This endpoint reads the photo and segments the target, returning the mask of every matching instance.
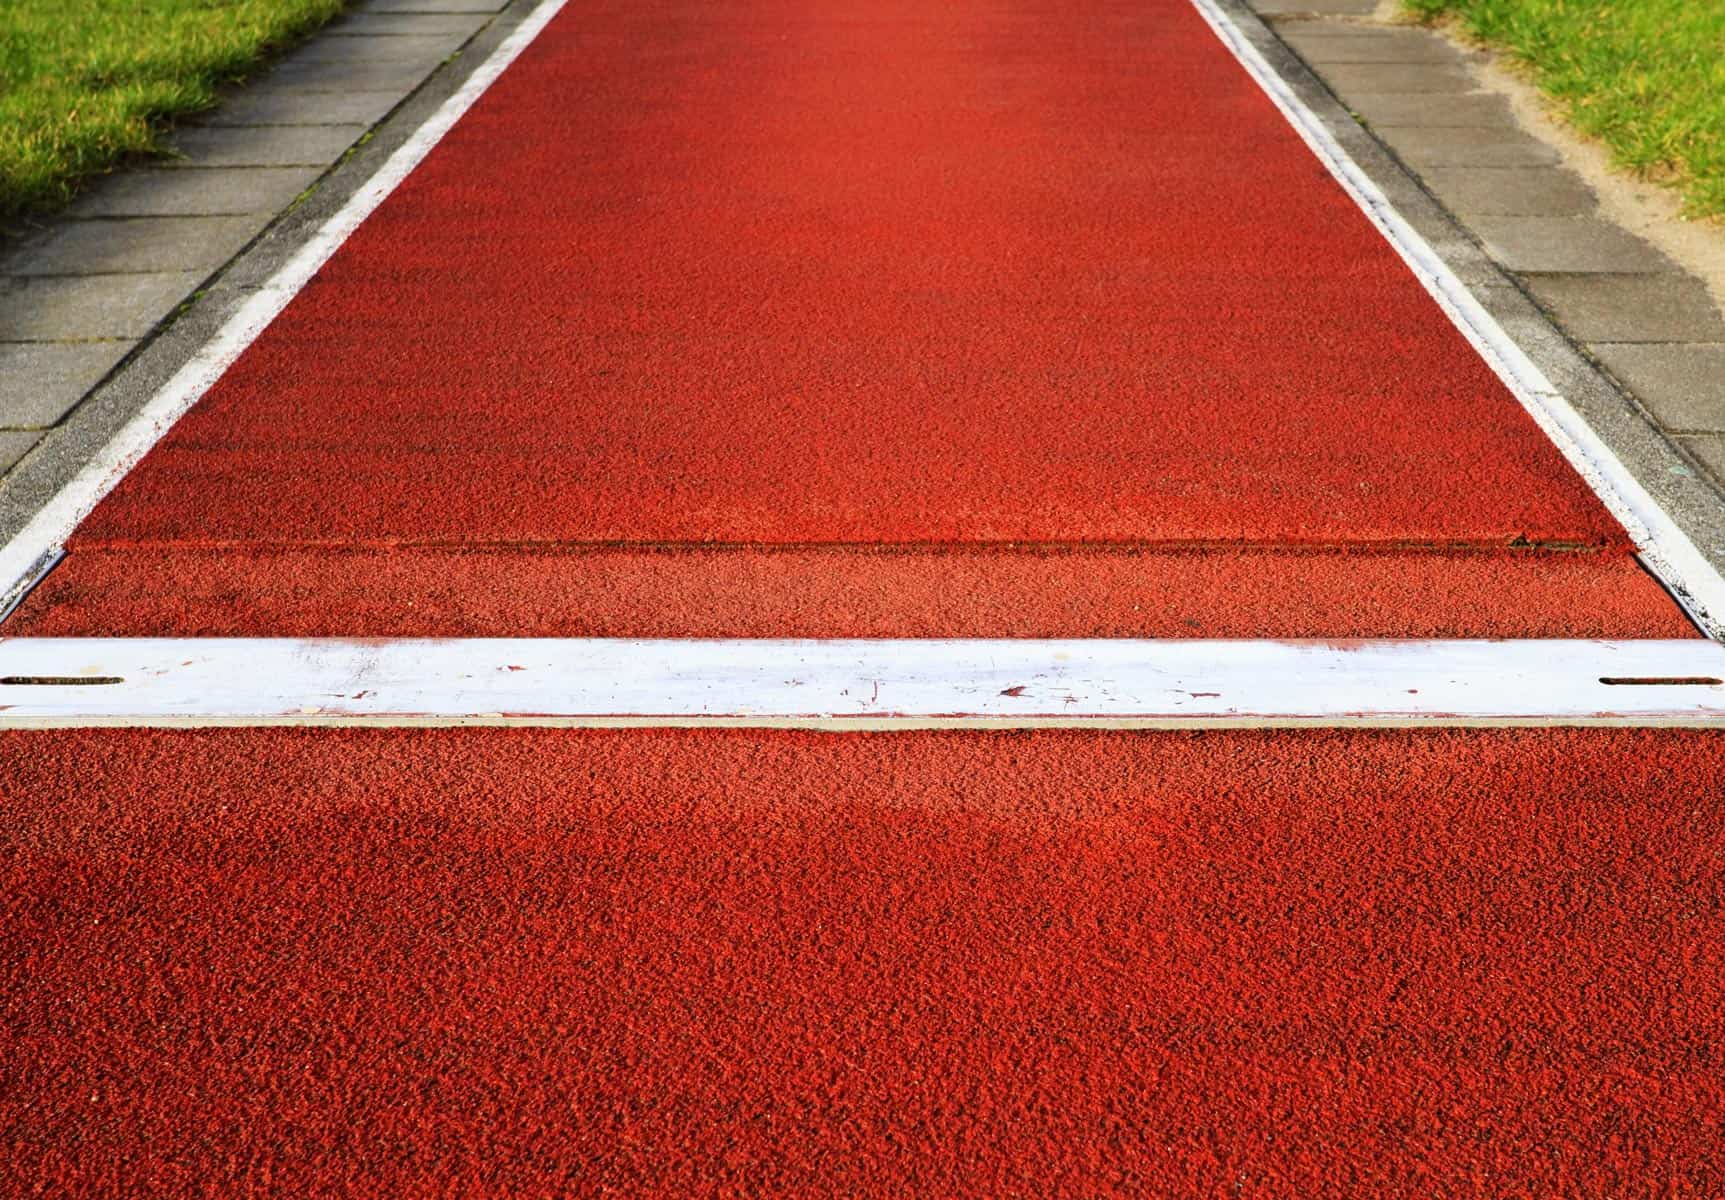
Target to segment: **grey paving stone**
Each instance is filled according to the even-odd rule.
[[[1683,445],[1691,451],[1705,466],[1717,481],[1725,486],[1725,436],[1714,435],[1680,439]]]
[[[326,27],[320,36],[378,35],[383,36],[418,36],[442,34],[459,34],[470,36],[486,25],[493,15],[488,12],[401,12],[357,11]]]
[[[45,428],[54,425],[130,351],[135,341],[68,343],[0,343],[0,429]]]
[[[18,275],[94,275],[116,273],[210,270],[224,263],[254,237],[267,221],[262,215],[257,216],[105,218],[65,223],[10,267]]]
[[[1414,64],[1439,65],[1460,64],[1466,60],[1462,52],[1434,35],[1423,31],[1381,31],[1373,35],[1349,34],[1335,37],[1317,23],[1303,23],[1299,25],[1282,27],[1277,31],[1310,64]]]
[[[1589,347],[1602,363],[1640,398],[1659,422],[1671,431],[1725,433],[1725,343],[1652,344],[1599,342]]]
[[[1466,218],[1478,216],[1573,216],[1591,213],[1597,205],[1593,193],[1577,175],[1557,167],[1426,167],[1419,172],[1429,188],[1453,211]]]
[[[1458,127],[1515,129],[1514,121],[1506,100],[1500,96],[1484,93],[1450,95],[1359,93],[1342,96],[1343,103],[1374,127]]]
[[[201,127],[317,126],[327,125],[371,127],[387,115],[401,100],[401,91],[344,93],[302,90],[266,77],[221,102],[218,108],[200,117],[196,124]]]
[[[1282,15],[1296,13],[1310,13],[1332,15],[1369,15],[1376,9],[1376,0],[1253,0],[1252,6],[1257,12],[1267,15]]]
[[[330,91],[344,93],[371,91],[389,92],[398,96],[417,87],[436,66],[436,62],[353,62],[297,61],[289,60],[276,67],[267,79],[306,92]]]
[[[68,218],[260,214],[272,215],[282,210],[318,178],[324,167],[264,168],[190,168],[125,171],[95,182],[67,211]]]
[[[1269,18],[1271,26],[1279,37],[1355,37],[1370,38],[1381,37],[1384,33],[1406,31],[1416,27],[1390,25],[1354,20],[1349,14],[1321,14],[1305,13],[1293,16],[1276,15]]]
[[[1651,246],[1606,221],[1586,216],[1479,216],[1469,222],[1490,255],[1507,269],[1518,272],[1561,273],[1654,273],[1672,269],[1672,265]]]
[[[161,319],[198,288],[204,272],[174,272],[155,274],[71,277],[15,278],[0,282],[0,341],[50,341],[111,338],[139,338],[150,332]]]
[[[1725,322],[1702,281],[1685,275],[1528,275],[1523,278],[1529,288],[1575,338],[1584,341],[1617,342],[1725,342]]]
[[[1392,93],[1465,93],[1478,90],[1473,78],[1459,66],[1442,66],[1426,64],[1317,64],[1315,70],[1341,96],[1369,92]]]
[[[494,13],[507,6],[510,0],[370,0],[357,10],[362,13],[392,13],[411,12],[434,13]]]
[[[332,38],[318,38],[293,53],[288,61],[294,63],[372,64],[397,62],[435,64],[460,49],[467,39],[466,34],[443,34],[416,36],[397,36],[372,34]]]
[[[44,436],[40,431],[0,431],[0,475],[9,470]]]
[[[357,124],[330,124],[324,125],[240,129],[220,127],[187,128],[177,132],[172,141],[173,148],[183,156],[186,165],[198,167],[240,167],[311,166],[326,168],[343,154],[365,132],[366,126]]]
[[[1449,166],[1538,166],[1558,163],[1560,157],[1554,148],[1515,130],[1456,128],[1387,127],[1375,130],[1404,160],[1417,168]]]

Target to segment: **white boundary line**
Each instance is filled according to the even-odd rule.
[[[1412,270],[1430,294],[1630,534],[1649,567],[1668,585],[1686,609],[1713,638],[1725,637],[1725,580],[1577,411],[1471,293],[1425,239],[1400,214],[1321,121],[1281,77],[1215,0],[1190,0],[1225,45]]]
[[[49,565],[75,528],[144,455],[191,408],[275,318],[352,233],[381,204],[555,16],[567,0],[542,0],[445,102],[390,157],[222,327],[9,542],[0,547],[0,606],[17,599]]]
[[[0,639],[0,726],[294,722],[332,724],[481,720],[524,725],[641,724],[799,725],[834,728],[995,724],[1110,724],[1167,727],[1230,725],[1582,724],[1627,723],[1725,727],[1725,646],[1702,639],[1614,641],[1552,640],[1486,641],[1047,640],[327,639],[20,639]]]

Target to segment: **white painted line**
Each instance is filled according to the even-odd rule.
[[[1617,456],[1449,268],[1427,241],[1408,223],[1318,118],[1273,68],[1215,0],[1191,0],[1195,7],[1297,132],[1400,255],[1445,312],[1626,529],[1647,564],[1676,595],[1681,604],[1713,638],[1725,637],[1725,579],[1619,460]]]
[[[494,639],[443,640],[267,639],[0,639],[0,727],[89,724],[426,723],[482,719],[521,724],[728,724],[833,726],[1082,723],[1200,726],[1223,724],[1602,723],[1725,725],[1725,646],[1698,639],[1661,641],[764,640]]]
[[[21,595],[33,582],[31,571],[48,556],[58,553],[73,530],[142,457],[190,409],[295,296],[349,236],[381,204],[555,16],[567,0],[543,0],[471,75],[334,215],[226,323],[217,334],[190,359],[70,482],[66,484],[11,541],[0,547],[0,600]]]

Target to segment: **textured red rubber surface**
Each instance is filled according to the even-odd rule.
[[[740,1194],[1716,1195],[1725,1190],[1725,878],[1725,738],[1636,731],[816,735],[757,731],[88,731],[0,736],[0,1062],[0,1185],[5,1190],[334,1194],[683,1194],[728,1188]]]
[[[1625,547],[1624,535],[1185,0],[961,0],[955,3],[659,0],[571,5],[85,527],[79,545],[163,540],[255,544],[664,542],[1218,541],[1502,545],[1515,539]]]
[[[1184,552],[947,550],[903,553],[844,549],[706,549],[683,547],[566,552],[314,551],[77,550],[51,574],[3,629],[13,636],[738,637],[1427,637],[1674,638],[1699,634],[1634,558],[1593,554]]]

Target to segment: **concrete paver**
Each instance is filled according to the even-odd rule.
[[[1550,165],[1560,162],[1556,150],[1528,136],[1512,130],[1442,127],[1392,127],[1378,128],[1377,133],[1405,161],[1417,169],[1448,166],[1511,167]]]
[[[366,12],[379,14],[390,13],[495,13],[507,6],[509,0],[371,0],[366,6]]]
[[[1596,196],[1576,174],[1561,168],[1548,166],[1521,167],[1427,167],[1420,170],[1421,178],[1451,211],[1466,217],[1499,216],[1579,216],[1595,211]]]
[[[1691,276],[1666,274],[1646,275],[1530,274],[1524,278],[1529,288],[1576,338],[1590,342],[1725,342],[1725,319],[1713,304],[1704,284]]]
[[[1464,93],[1476,90],[1474,82],[1461,65],[1405,64],[1331,64],[1318,67],[1318,74],[1341,94],[1366,93]]]
[[[133,348],[135,340],[62,343],[38,342],[0,343],[0,429],[41,429],[55,424]]]
[[[13,466],[31,449],[38,443],[43,435],[37,431],[22,431],[0,430],[0,473],[8,470]]]
[[[1254,7],[1267,16],[1298,14],[1349,15],[1360,16],[1369,15],[1376,7],[1377,0],[1263,0]]]
[[[1662,424],[1673,431],[1725,432],[1725,347],[1725,343],[1600,343],[1590,345],[1592,352],[1645,403]]]
[[[139,338],[150,332],[172,309],[194,291],[205,275],[201,272],[183,271],[136,274],[21,278],[0,281],[0,340],[30,340],[53,341],[86,339]]]
[[[81,196],[66,212],[72,218],[259,214],[268,217],[284,209],[322,174],[322,166],[302,167],[236,168],[158,168],[124,173]]]
[[[469,37],[466,32],[417,35],[379,34],[357,34],[341,37],[321,38],[309,44],[294,56],[294,63],[313,63],[370,64],[403,62],[433,64],[457,52]]]
[[[472,34],[484,26],[492,17],[491,12],[388,12],[371,9],[348,14],[327,27],[322,36],[337,37],[360,35],[389,35]]]
[[[192,164],[201,167],[227,167],[314,166],[322,169],[339,157],[365,132],[366,126],[359,124],[321,124],[239,129],[213,126],[187,128],[177,132],[172,140],[173,148]]]
[[[1671,264],[1651,246],[1601,218],[1583,216],[1479,216],[1470,222],[1493,258],[1514,272],[1648,273],[1671,269]]]
[[[1417,31],[1416,27],[1346,19],[1350,14],[1335,14],[1304,12],[1281,15],[1266,14],[1270,25],[1284,41],[1302,38],[1316,38],[1329,39],[1353,37],[1369,39],[1383,37],[1387,32],[1396,34]]]
[[[389,61],[314,61],[295,58],[278,66],[269,78],[306,92],[326,91],[342,93],[382,91],[398,95],[417,86],[437,60]]]
[[[12,269],[19,275],[82,275],[199,270],[210,270],[227,261],[257,233],[258,223],[248,217],[179,217],[105,218],[65,223],[51,233]]]
[[[1310,29],[1294,26],[1285,29],[1284,38],[1310,62],[1316,64],[1409,64],[1446,65],[1460,63],[1466,57],[1443,41],[1433,38],[1421,31],[1386,31],[1370,35],[1326,36],[1322,27]]]
[[[400,92],[363,91],[346,94],[301,89],[267,76],[251,85],[196,121],[196,127],[236,127],[356,125],[369,127],[387,115],[401,100]]]
[[[1347,97],[1347,106],[1374,126],[1435,127],[1494,127],[1507,125],[1511,118],[1507,103],[1503,97],[1487,94],[1462,94],[1434,97],[1428,94],[1410,93],[1359,93]]]

